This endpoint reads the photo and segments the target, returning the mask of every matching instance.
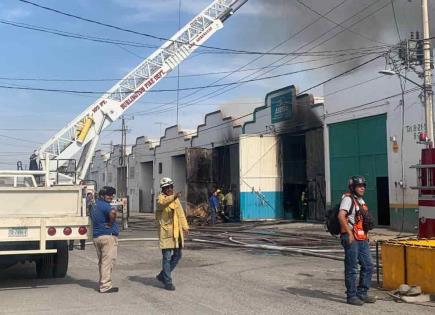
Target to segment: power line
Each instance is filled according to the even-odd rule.
[[[122,45],[117,45],[119,48],[128,53],[142,60],[145,59],[144,57],[139,55],[127,48]]]
[[[345,87],[331,92],[327,94],[323,95],[323,97],[325,97],[337,94],[355,87],[357,87],[379,79],[385,77],[384,75],[380,75],[370,79],[366,80],[363,81],[350,86]],[[143,115],[148,115],[159,114],[168,111],[172,110],[171,109],[168,109],[159,111],[144,113]],[[259,104],[264,104],[264,101],[260,102],[255,102]],[[250,104],[252,105],[256,103],[252,102],[250,103],[244,103],[246,104]],[[238,104],[236,103],[235,103],[236,105]]]
[[[221,88],[207,94],[192,101],[192,103],[203,101],[221,95],[239,87],[241,84],[235,86],[226,88]],[[337,28],[339,26],[336,26],[326,31],[319,36],[309,42],[304,44],[295,50],[293,51],[297,51],[309,45],[322,37],[331,31]],[[352,19],[360,13],[366,10],[378,2],[376,0],[370,4],[350,17],[340,23],[344,23]],[[345,31],[343,30],[337,33],[312,47],[310,50],[312,50],[327,42]],[[376,10],[378,11],[371,13],[365,17],[361,19],[354,22],[350,27],[359,23],[380,10]],[[263,75],[272,71],[280,67],[282,63],[275,66],[271,69],[262,73]],[[283,57],[273,62],[268,65],[272,65],[288,57]],[[248,77],[260,72],[261,71],[257,71],[257,72],[246,76],[242,78],[242,80]],[[298,57],[295,57],[291,60],[294,60]],[[255,77],[258,77],[262,74],[259,74]]]
[[[419,88],[413,88],[408,90],[382,98],[345,108],[345,109],[330,113],[325,114],[324,118],[341,114],[376,108],[387,105],[385,104],[375,104],[381,101],[386,101],[392,98],[400,96],[403,94],[413,93],[419,91]],[[176,137],[168,138],[164,138],[158,143],[160,143],[180,138],[185,138],[191,136],[199,136],[200,133],[203,134],[211,131],[217,128],[228,124],[238,120],[249,116],[253,114],[253,112],[248,113],[233,119],[224,121],[224,122],[214,126],[196,131],[197,132],[187,133]],[[160,152],[158,154],[177,152],[185,148],[185,146],[170,151]],[[349,71],[352,71],[356,69],[350,69],[338,76],[344,75]],[[303,125],[303,123],[297,124],[299,125],[290,126],[290,128]],[[201,146],[211,145],[211,143],[206,144],[202,144]],[[299,95],[303,94],[306,90],[297,94]],[[337,76],[327,80],[332,80],[338,77]],[[365,107],[369,105],[373,105],[374,106]],[[232,141],[236,139],[231,139],[228,141]],[[225,127],[219,128],[220,129],[227,128]],[[266,116],[269,113],[265,113]]]
[[[217,89],[217,90],[204,95],[189,102],[191,103],[182,107],[192,106],[201,101],[210,99],[228,92],[240,86],[241,84],[226,88],[225,87]],[[341,23],[345,23],[348,21],[353,19],[354,17],[370,8],[372,6],[378,3],[377,1],[374,1],[348,18],[342,21]],[[309,42],[304,44],[292,52],[295,52],[309,45],[322,37],[339,26],[335,26]],[[364,17],[352,23],[349,27],[351,27],[359,23],[388,6],[388,2],[380,8]],[[341,30],[343,31],[337,33],[316,45],[309,50],[312,50],[327,42],[340,34],[346,30]],[[294,34],[298,34],[303,31],[308,27],[320,20],[320,18],[314,22],[306,26],[296,33]],[[328,14],[343,4],[346,0],[340,3],[336,6],[327,12],[326,15]],[[267,65],[270,66],[286,58],[287,57],[283,57]],[[264,74],[268,73],[280,67],[280,65],[276,65],[270,70],[263,73]],[[259,70],[254,73],[246,76],[241,79],[241,80],[260,72]],[[186,96],[188,97],[200,91],[198,90]],[[287,41],[285,41],[271,49],[278,47]],[[262,57],[258,57],[255,59],[246,65],[248,65],[252,62]],[[218,81],[229,76],[228,75],[218,80]],[[133,115],[137,113],[132,113],[129,115]],[[257,76],[255,77],[260,77],[260,74]],[[297,59],[296,57],[291,60]]]
[[[313,89],[321,85],[325,84],[338,78],[349,73],[362,67],[382,57],[382,55],[371,59],[361,64],[351,68],[343,72],[319,83],[313,86],[298,93],[297,96],[304,94],[308,91]],[[220,124],[207,128],[202,129],[201,131],[209,130],[230,122],[233,122],[247,117],[254,114],[251,111],[250,113],[240,116],[224,122],[224,123]],[[192,132],[194,133],[187,134],[180,136],[164,139],[160,141],[162,142],[163,140],[167,141],[176,139],[182,137],[184,137],[197,134],[197,132]]]
[[[318,18],[313,21],[305,25],[289,36],[288,38],[269,49],[267,52],[270,52],[285,44],[297,36],[302,33],[310,27],[316,24],[321,19]],[[264,56],[258,56],[253,59],[244,65],[234,70],[230,73],[212,82],[214,84],[223,80],[233,74],[238,72],[253,63],[262,58]],[[326,14],[328,14],[332,12],[341,6],[349,0],[342,0],[342,1],[327,11]],[[198,93],[200,91],[195,91],[183,97],[182,99],[188,98]],[[209,96],[213,93],[209,93],[204,96],[201,96],[199,99]],[[163,106],[171,105],[175,101],[171,101],[164,105]],[[134,112],[129,115],[134,115],[139,112]],[[292,52],[294,52],[305,46],[303,46]],[[268,65],[268,66],[273,65],[276,61],[275,62]],[[283,57],[278,60],[285,59]],[[194,102],[199,98],[192,101]],[[256,71],[257,74],[260,71]],[[242,78],[250,77],[246,76]]]
[[[22,156],[24,154],[28,154],[28,152],[24,152],[20,153],[5,153],[7,154],[0,153],[0,157],[9,157]]]
[[[16,0],[48,11],[55,13],[72,18],[83,21],[102,26],[137,35],[139,35],[150,38],[160,40],[176,42],[167,38],[162,37],[129,29],[114,25],[94,20],[73,14],[69,13],[56,9],[41,5],[37,3],[31,1],[25,0]],[[237,52],[238,50],[229,49],[210,46],[200,45],[195,45],[198,47],[220,50],[225,51],[232,51]]]
[[[12,162],[0,162],[0,165],[7,166],[9,166],[8,169],[14,168],[11,166],[16,166],[17,164],[17,162],[10,161]]]
[[[110,24],[84,17],[80,16],[57,9],[51,8],[31,1],[25,0],[16,0],[18,1],[58,14],[90,23],[114,29],[121,31],[154,39],[166,41],[177,42],[177,41],[167,38],[147,33],[145,33]],[[264,52],[233,49],[212,46],[204,45],[194,44],[195,46],[219,51],[235,53],[250,54],[255,54],[264,55]],[[177,43],[186,44],[181,42]]]
[[[133,52],[122,46],[129,46],[139,48],[152,48],[157,49],[159,46],[140,43],[136,42],[100,37],[77,33],[66,32],[66,31],[50,28],[24,23],[1,19],[0,20],[0,24],[3,24],[19,28],[41,32],[68,38],[79,39],[95,42],[115,45],[140,59],[144,59],[146,58]],[[281,56],[285,56],[289,53],[283,52],[278,52],[274,53],[268,52],[227,52],[228,51],[220,52],[216,52],[205,50],[206,51],[192,52],[198,55],[201,54],[233,54],[254,55],[258,54],[262,55]],[[334,50],[314,52],[309,54],[313,56],[319,56],[331,54],[331,55],[341,53],[347,51],[357,51],[365,48],[354,48],[356,49],[342,50]],[[384,48],[388,46],[382,45],[384,46],[373,46],[370,48]],[[303,51],[297,54],[305,54]]]
[[[379,79],[385,77],[385,75],[380,75],[373,78],[363,81],[347,87],[339,89],[335,91],[333,91],[322,96],[324,96],[325,97],[333,95],[349,89],[355,87],[360,86],[365,84]]]
[[[357,83],[353,85],[349,86],[336,90],[322,96],[325,97],[330,96],[350,89],[356,87],[360,86],[379,79],[385,77],[384,75],[380,75],[370,79]],[[144,113],[141,115],[151,115],[158,114],[172,110],[170,109],[165,109],[167,110],[154,111]],[[264,106],[264,101],[260,102],[256,102],[244,103],[252,105],[257,103],[258,104],[263,104]],[[236,106],[239,103],[235,103]],[[212,104],[210,105],[214,105],[216,104]]]
[[[9,146],[18,147],[25,148],[29,148],[31,144],[27,144],[13,143],[1,141],[0,144],[6,145]],[[34,145],[33,143],[32,145]]]
[[[158,48],[158,46],[129,41],[99,37],[83,34],[68,32],[56,29],[39,26],[34,25],[25,23],[18,22],[2,19],[0,19],[0,23],[2,24],[24,29],[31,30],[54,35],[68,38],[85,40],[95,42],[108,44],[129,46],[141,48]]]
[[[287,76],[299,73],[321,69],[327,67],[333,66],[338,64],[355,60],[362,57],[354,57],[344,60],[343,60],[325,65],[304,69],[299,70],[265,77],[259,77],[247,80],[240,80],[233,82],[219,84],[190,87],[175,89],[157,89],[147,91],[150,93],[173,92],[178,90],[181,91],[198,90],[211,88],[218,87],[225,87],[233,85],[246,83],[267,80]],[[77,94],[102,94],[107,95],[107,92],[97,91],[88,91],[72,90],[60,89],[44,88],[34,87],[16,86],[0,85],[0,88],[6,89],[25,90],[37,91],[52,92],[61,92]],[[377,55],[376,59],[380,57]]]
[[[231,87],[218,89],[192,101],[193,103],[206,100],[219,96],[239,87],[242,84]],[[389,3],[386,4],[372,12],[366,16],[352,23],[349,27],[351,27],[359,23],[377,13],[381,10],[388,6]],[[322,34],[316,38],[298,48],[296,51],[301,49],[309,45],[322,37],[331,31],[337,28],[339,26],[336,26],[326,31]],[[355,14],[340,23],[344,23],[352,19],[359,14],[374,5],[378,3],[378,1],[374,1]],[[314,49],[327,42],[344,32],[346,30],[343,30],[317,44],[309,50]],[[271,69],[263,73],[263,75],[272,71],[280,67],[280,65],[276,65],[274,69]],[[271,65],[276,63],[286,58],[287,57],[283,57],[270,64]],[[256,73],[248,75],[248,77],[253,75]],[[296,59],[298,57],[294,57],[292,60]],[[261,75],[260,73],[257,77]],[[243,79],[247,77],[241,78]]]
[[[33,128],[0,128],[0,131],[26,131],[30,132],[39,131],[43,132],[50,131],[56,131],[59,129],[51,129]]]
[[[400,42],[402,41],[401,38],[398,22],[395,9],[394,0],[390,0],[391,2],[392,9],[394,18],[395,24],[396,29],[399,41]]]
[[[79,79],[67,78],[63,79],[59,78],[29,77],[0,77],[0,80],[15,81],[29,81],[52,82],[116,82],[122,80],[122,78],[105,78],[83,79]],[[342,54],[334,56],[330,56],[296,62],[291,62],[283,64],[282,66],[291,66],[300,64],[304,64],[317,62],[325,60],[334,59],[338,57],[343,57],[349,55],[361,56],[365,56],[366,52],[363,51],[350,54]],[[224,71],[208,72],[192,74],[180,74],[180,78],[194,77],[209,76],[232,73],[235,71],[233,70],[227,70],[229,71]],[[268,69],[275,66],[264,66],[262,67],[251,68],[238,70],[237,72],[245,72]],[[167,79],[177,79],[178,75],[170,75],[164,78]],[[381,53],[381,50],[373,50],[369,53]],[[119,46],[124,49],[126,47]],[[160,104],[166,104],[165,102]]]
[[[402,95],[402,93],[406,94],[415,92],[420,90],[417,88],[413,88],[408,90],[379,99],[361,104],[346,108],[342,110],[330,113],[325,114],[325,117],[328,117],[341,114],[346,113],[362,110],[366,110],[371,108],[375,108],[386,104],[379,105],[375,105],[371,107],[364,107],[370,105]],[[197,131],[189,134],[185,134],[180,136],[171,138],[163,139],[159,142],[161,143],[165,141],[173,140],[178,138],[187,137],[193,135],[197,136],[201,133],[205,133],[207,130],[211,130],[216,128],[238,120],[242,118],[247,117],[253,114],[253,111],[247,114],[224,122],[220,124],[203,129]],[[347,72],[343,72],[340,76],[344,75]],[[337,77],[327,79],[332,80]],[[306,91],[299,93],[298,95],[302,94]],[[347,70],[351,71],[352,69]]]
[[[246,82],[242,81],[242,83],[251,82],[251,80],[246,80]],[[217,87],[222,86],[227,86],[231,84],[226,84],[224,85],[220,85]],[[73,91],[64,91],[62,92],[67,92],[68,93]],[[179,91],[179,89],[176,90]],[[286,55],[288,55],[287,53]],[[238,83],[240,83],[239,81]],[[211,87],[213,87],[212,85]]]
[[[347,113],[359,110],[362,107],[378,103],[381,101],[386,101],[392,98],[394,98],[402,95],[402,92],[401,92],[379,99],[355,106],[347,108],[334,112],[325,114],[325,117],[328,117],[338,115],[345,113]],[[417,87],[405,91],[404,94],[407,94],[416,92],[420,90],[421,89]],[[370,107],[365,107],[364,110],[365,110],[378,107],[381,105],[377,105]]]
[[[8,139],[15,140],[19,141],[24,142],[35,144],[40,144],[39,142],[31,141],[27,139],[13,137],[11,136],[0,134],[0,137]]]
[[[353,34],[370,41],[386,45],[388,45],[388,44],[374,40],[369,37],[354,31],[351,28],[347,27],[344,26],[339,23],[338,23],[324,15],[317,11],[300,0],[296,0],[297,2],[298,3],[310,11],[321,17],[326,20],[345,30],[352,33]]]

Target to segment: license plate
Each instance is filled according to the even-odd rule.
[[[28,235],[28,228],[26,227],[18,227],[14,228],[9,228],[8,235],[10,237],[27,237]]]

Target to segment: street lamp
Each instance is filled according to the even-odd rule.
[[[432,146],[433,140],[433,126],[432,107],[431,94],[429,99],[426,94],[427,89],[425,86],[418,83],[414,81],[403,75],[399,72],[388,69],[384,69],[384,70],[379,71],[380,74],[392,76],[392,75],[396,75],[412,83],[417,86],[424,91],[425,95],[425,101],[424,99],[425,109],[425,117],[427,129],[426,128],[427,134],[421,134],[420,136],[421,138],[425,138],[425,141],[428,142],[430,147]],[[424,140],[419,139],[422,141]]]
[[[425,89],[424,86],[412,80],[398,72],[392,70],[387,69],[379,71],[380,74],[391,76],[393,75],[397,75],[402,78],[412,83],[422,89]]]

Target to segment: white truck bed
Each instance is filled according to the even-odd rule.
[[[56,253],[56,249],[46,249],[46,241],[87,239],[87,232],[82,236],[79,232],[80,227],[88,227],[89,222],[84,203],[82,199],[82,188],[76,184],[69,186],[37,187],[0,187],[0,243],[5,242],[21,242],[36,241],[40,242],[40,246],[39,250],[0,250],[0,255],[35,254]],[[67,226],[72,229],[70,235],[65,235],[64,230]],[[55,235],[49,235],[48,230],[50,227],[56,229]]]
[[[72,185],[70,186],[36,187],[0,187],[0,215],[1,219],[11,217],[46,217],[59,216],[63,217],[70,216],[82,216],[84,210],[82,206],[81,186]]]

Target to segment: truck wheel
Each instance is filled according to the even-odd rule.
[[[53,271],[54,259],[53,255],[47,254],[40,256],[42,257],[37,260],[36,261],[36,270],[38,278],[49,278],[53,277]]]
[[[68,245],[67,241],[58,241],[60,242],[56,242],[55,246],[57,250],[57,252],[54,257],[54,259],[53,274],[55,278],[63,278],[66,276],[68,268],[69,254]]]

